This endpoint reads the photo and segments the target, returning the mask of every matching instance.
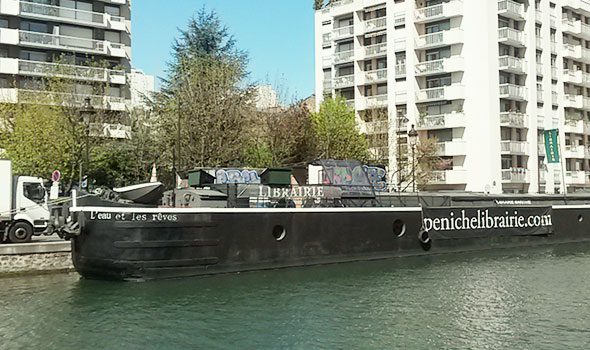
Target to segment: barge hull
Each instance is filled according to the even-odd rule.
[[[142,280],[183,277],[334,263],[504,248],[508,248],[590,241],[590,206],[553,206],[551,232],[542,234],[514,234],[509,231],[495,230],[470,237],[468,231],[460,238],[441,239],[435,235],[424,237],[422,208],[335,208],[323,210],[307,209],[184,210],[127,208],[76,208],[75,216],[81,227],[81,233],[72,239],[72,255],[75,268],[83,276],[89,278],[127,280]]]

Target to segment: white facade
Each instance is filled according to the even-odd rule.
[[[258,110],[266,110],[274,108],[279,107],[278,94],[271,85],[261,85],[254,87],[255,92],[255,105]]]
[[[29,102],[33,103],[41,97],[46,97],[37,81],[43,77],[54,73],[59,66],[54,62],[59,61],[60,76],[75,81],[76,94],[67,96],[75,103],[81,103],[89,96],[94,107],[118,111],[125,111],[130,95],[127,80],[127,74],[130,70],[131,50],[131,39],[130,0],[78,1],[74,0],[0,0],[0,102]],[[105,83],[109,90],[99,95],[93,92],[91,85],[94,82]],[[88,62],[105,63],[105,67],[90,67]],[[57,101],[63,98],[57,94],[51,98]]]
[[[147,108],[146,99],[150,99],[155,91],[155,77],[151,75],[146,75],[143,71],[136,69],[132,69],[130,74],[128,76],[131,95],[131,108]]]
[[[322,96],[342,95],[354,106],[362,129],[367,133],[374,150],[389,159],[389,173],[395,172],[396,156],[405,152],[406,134],[410,125],[415,124],[422,138],[437,138],[441,155],[448,163],[429,187],[433,189],[461,190],[498,193],[553,193],[562,190],[563,178],[570,192],[590,186],[590,48],[590,0],[542,0],[535,2],[524,0],[335,0],[325,8],[316,12],[315,22],[317,106],[322,100]],[[542,130],[554,128],[560,129],[562,164],[546,164]]]

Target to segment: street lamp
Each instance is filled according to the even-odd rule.
[[[398,182],[397,187],[400,192],[402,188],[402,176],[401,172],[402,164],[401,160],[402,158],[402,152],[401,148],[402,142],[401,143],[402,137],[402,130],[401,126],[409,121],[406,117],[404,113],[400,115],[399,110],[396,117],[397,124],[397,128],[396,132],[397,138],[397,172]]]
[[[413,192],[416,192],[416,185],[415,170],[416,166],[415,161],[415,149],[418,136],[418,133],[415,128],[414,124],[411,125],[411,130],[408,131],[408,136],[409,140],[412,150],[412,184]]]
[[[85,129],[85,151],[84,172],[88,173],[89,169],[89,142],[90,126],[90,122],[92,117],[96,112],[94,108],[91,103],[91,97],[86,97],[82,106],[79,112],[80,116],[80,121],[84,123]],[[82,186],[82,167],[80,167],[79,182],[80,189]]]

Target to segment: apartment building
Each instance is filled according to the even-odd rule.
[[[396,159],[407,155],[407,130],[414,124],[421,138],[437,139],[440,157],[444,160],[428,187],[433,190],[460,190],[497,193],[542,193],[573,192],[590,187],[590,0],[541,0],[536,2],[524,0],[335,0],[315,14],[316,68],[316,95],[320,104],[324,96],[342,95],[355,108],[361,129],[367,134],[373,151],[388,159],[390,174],[396,174]],[[559,129],[561,149],[561,164],[546,164],[542,130]]]
[[[5,103],[26,102],[34,103],[45,96],[42,78],[59,71],[60,77],[73,81],[74,93],[63,97],[72,100],[73,105],[80,105],[89,97],[94,107],[110,111],[115,115],[126,110],[130,97],[130,92],[127,75],[131,68],[131,41],[130,0],[0,0],[0,100]],[[96,86],[101,84],[106,87],[98,92]]]
[[[131,96],[130,103],[130,107],[133,108],[150,109],[147,100],[152,98],[155,91],[155,77],[152,75],[146,75],[143,71],[138,69],[132,68],[130,73],[128,75],[129,85]]]

